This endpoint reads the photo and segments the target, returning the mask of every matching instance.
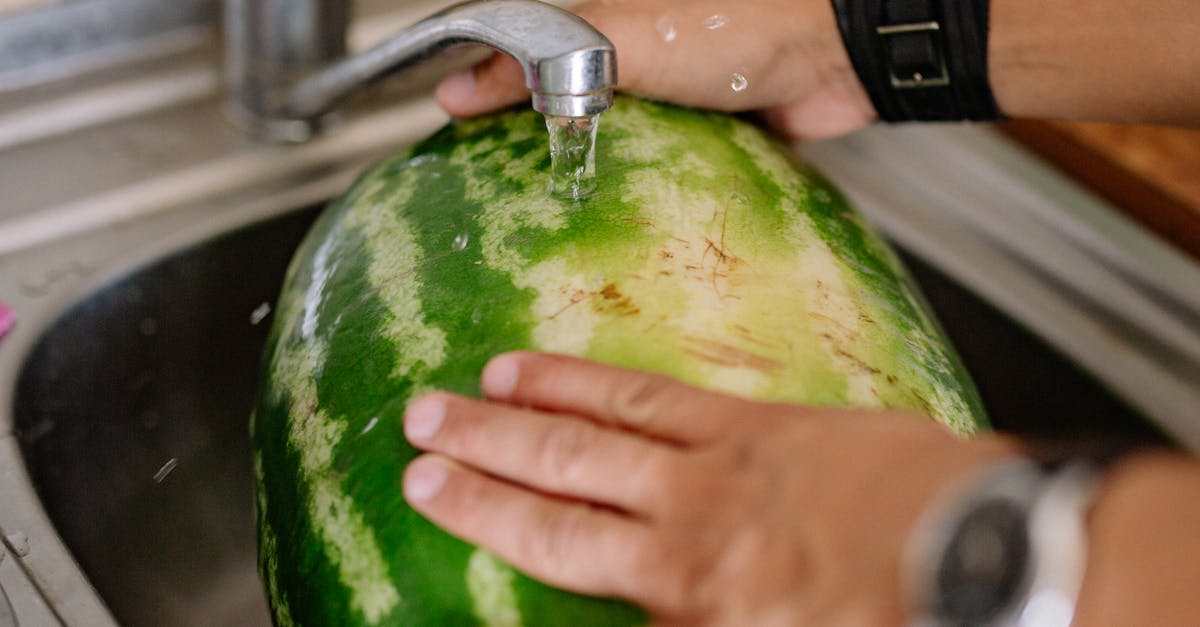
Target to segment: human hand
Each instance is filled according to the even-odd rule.
[[[733,3],[719,0],[598,0],[577,5],[573,10],[605,34],[617,48],[619,88],[644,96],[691,106],[730,111],[761,110],[770,124],[789,138],[810,139],[840,135],[862,127],[874,119],[876,114],[845,52],[829,0],[758,0]],[[520,66],[508,56],[497,54],[480,65],[447,78],[436,90],[440,106],[454,116],[472,116],[529,99]],[[734,73],[746,77],[745,89],[736,92],[732,87]]]
[[[937,492],[977,467],[1016,452],[1012,444],[994,437],[962,442],[928,419],[904,414],[841,409],[820,409],[749,401],[689,387],[668,378],[555,355],[520,353],[497,357],[483,370],[482,385],[488,401],[434,393],[412,402],[405,417],[405,433],[415,445],[432,453],[412,461],[404,477],[405,496],[413,507],[449,532],[493,551],[519,569],[550,584],[587,594],[622,598],[643,606],[658,624],[719,625],[876,625],[900,623],[904,616],[899,577],[902,550],[916,518]]]

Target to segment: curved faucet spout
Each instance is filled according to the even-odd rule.
[[[276,128],[289,128],[283,139],[297,140],[314,131],[322,116],[360,87],[403,68],[421,62],[444,48],[463,43],[483,44],[513,57],[522,65],[535,109],[549,116],[580,117],[601,113],[611,105],[616,78],[615,51],[610,41],[583,20],[565,10],[534,0],[479,0],[450,7],[410,27],[367,51],[326,65],[298,82],[271,86],[274,92],[247,99],[245,92],[237,94],[241,108],[251,115],[279,122]],[[287,1],[277,0],[265,4],[279,7],[275,11],[286,11]],[[260,43],[254,49],[270,49]],[[311,3],[317,0],[292,0]],[[263,36],[272,31],[261,29]]]

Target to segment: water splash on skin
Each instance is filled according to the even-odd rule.
[[[674,20],[668,16],[662,16],[654,26],[662,41],[669,43],[674,41],[678,35]]]
[[[728,25],[730,19],[726,16],[721,14],[715,14],[706,18],[703,22],[704,27],[709,30],[716,30],[724,27]]]

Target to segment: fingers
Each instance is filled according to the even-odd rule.
[[[683,474],[682,453],[673,447],[628,433],[603,428],[583,420],[550,415],[506,405],[435,393],[415,401],[405,414],[404,430],[409,440],[423,449],[444,454],[474,468],[542,491],[611,506],[640,515],[653,515],[656,504],[679,483],[676,479]]]
[[[843,49],[829,3],[784,0],[732,3],[722,0],[641,0],[618,2],[602,0],[583,3],[572,9],[612,40],[617,52],[619,89],[650,97],[686,105],[732,111],[759,109],[791,103],[819,90],[831,77],[854,76]],[[499,53],[472,70],[447,79],[438,87],[438,103],[453,115],[468,116],[493,110],[530,98],[518,63]]]
[[[548,411],[574,414],[600,423],[638,431],[651,436],[683,444],[700,444],[721,436],[737,424],[735,405],[752,403],[688,386],[661,375],[608,366],[568,356],[531,353],[510,353],[495,358],[485,368],[481,378],[484,392],[491,398],[520,406],[528,406]]]
[[[403,482],[405,496],[412,507],[449,532],[470,542],[485,546],[518,569],[549,584],[585,594],[620,597],[638,602],[644,594],[629,575],[641,552],[654,550],[649,527],[615,513],[576,502],[568,502],[527,491],[463,467],[441,457],[426,455],[412,462],[406,471]]]

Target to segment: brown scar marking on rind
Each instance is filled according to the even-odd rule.
[[[650,220],[646,218],[623,218],[623,221],[634,224],[645,226],[653,227],[654,223]]]
[[[612,311],[620,315],[631,316],[640,313],[640,308],[634,305],[633,301],[629,296],[622,294],[614,283],[608,283],[592,296],[598,296],[603,300],[593,303],[593,307],[597,312]]]
[[[846,336],[849,341],[855,340],[861,333],[849,327],[840,321],[832,317],[816,312],[808,312],[809,317],[823,321],[837,328]]]
[[[683,341],[693,345],[683,347],[684,352],[705,361],[719,365],[731,367],[746,367],[768,373],[775,373],[785,368],[786,364],[778,360],[751,352],[720,341],[684,335]]]
[[[667,315],[663,315],[649,324],[644,329],[645,332],[649,332],[655,328],[660,324],[667,321],[670,317]]]
[[[666,260],[675,258],[675,254],[666,249],[662,249],[659,253],[660,258]]]
[[[560,315],[566,311],[582,302],[587,298],[588,293],[583,290],[576,289],[572,294],[568,303],[552,314],[547,316],[547,320],[554,320]],[[565,288],[561,288],[560,292],[566,293],[568,290]]]
[[[855,355],[840,347],[835,349],[835,354],[847,360],[857,367],[861,371],[866,372],[873,375],[882,373],[880,369],[869,364]]]
[[[773,344],[755,337],[749,329],[739,324],[735,324],[733,327],[736,333],[744,340],[757,345],[767,348],[776,348]]]

